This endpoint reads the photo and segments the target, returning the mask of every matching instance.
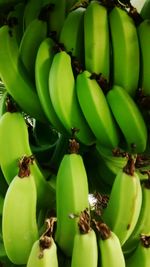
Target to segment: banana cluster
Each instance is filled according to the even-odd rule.
[[[149,69],[150,55],[150,24],[149,5],[147,0],[139,13],[130,1],[118,0],[37,0],[0,0],[0,93],[0,162],[0,263],[7,267],[15,266],[30,267],[125,267],[149,267],[150,257],[150,218],[149,214],[150,188],[150,73]]]

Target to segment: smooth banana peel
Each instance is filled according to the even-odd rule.
[[[101,222],[96,222],[96,228],[98,231],[98,247],[100,255],[100,261],[99,266],[104,267],[110,266],[113,267],[125,267],[125,260],[121,246],[119,239],[115,233],[111,231],[107,225],[105,223]]]
[[[33,85],[19,60],[19,51],[17,41],[12,29],[10,29],[8,25],[5,25],[0,28],[0,40],[1,38],[0,47],[0,76],[8,92],[22,109],[25,112],[34,118],[44,122],[46,121],[46,118],[42,108],[35,89]]]
[[[109,30],[108,13],[106,8],[97,1],[91,1],[86,10],[84,18],[84,32],[85,54],[85,69],[92,73],[100,74],[101,73],[109,82],[110,70],[110,47]]]
[[[15,264],[26,264],[33,244],[38,238],[38,231],[36,219],[37,191],[36,193],[35,179],[31,173],[29,167],[31,158],[27,157],[23,157],[20,161],[20,166],[18,174],[14,178],[9,186],[8,190],[7,190],[4,202],[3,210],[2,223],[2,231],[3,235],[4,245],[8,258]]]
[[[80,142],[87,145],[91,145],[95,142],[95,138],[85,119],[80,107],[78,101],[76,94],[76,89],[75,80],[71,63],[71,56],[64,51],[59,51],[61,52],[56,53],[53,59],[52,65],[50,70],[49,79],[49,85],[50,95],[52,103],[57,115],[68,132],[71,134],[71,129],[76,127],[79,131],[76,136]]]
[[[84,50],[84,37],[83,39],[84,31],[84,18],[85,8],[81,7],[80,7],[76,9],[68,13],[68,14],[64,22],[63,26],[61,30],[59,41],[61,43],[64,45],[66,51],[70,53],[78,59],[80,63],[84,64],[84,58],[83,60]]]
[[[142,88],[142,91],[144,95],[150,95],[150,91],[149,84],[150,80],[149,65],[149,59],[150,61],[149,50],[148,50],[150,43],[150,39],[149,35],[150,29],[150,20],[146,19],[148,20],[145,20],[141,23],[140,24],[137,29],[139,41],[140,51],[140,58],[141,62],[140,67],[140,88]]]
[[[55,238],[59,246],[65,254],[65,255],[70,256],[72,255],[73,243],[75,234],[78,233],[78,217],[81,212],[82,211],[89,207],[88,198],[88,185],[87,176],[85,168],[82,157],[76,153],[78,149],[78,145],[74,139],[72,139],[70,145],[73,149],[70,154],[65,154],[60,164],[57,175],[56,186],[56,206],[57,222]],[[70,218],[71,214],[76,215],[74,219]]]
[[[116,85],[114,85],[110,91],[107,94],[106,98],[111,110],[114,117],[121,130],[121,131],[124,136],[126,144],[126,150],[130,151],[132,153],[140,153],[144,152],[146,148],[148,135],[147,131],[147,127],[143,116],[141,112],[133,98],[121,87]]]
[[[79,219],[79,233],[76,234],[74,238],[74,242],[72,256],[71,263],[71,267],[75,267],[78,266],[82,267],[87,266],[91,267],[96,267],[98,263],[98,251],[96,234],[94,230],[90,227],[89,216],[89,215],[86,209],[85,211],[81,212],[80,219]],[[82,219],[82,222],[80,222],[81,221]]]
[[[146,234],[141,234],[141,236],[139,238],[139,243],[136,249],[126,261],[126,267],[132,267],[136,266],[141,267],[147,267],[149,266],[150,250],[150,238],[149,234],[145,235]]]
[[[132,96],[134,97],[138,86],[139,77],[140,57],[138,38],[137,32],[135,24],[133,20],[126,11],[118,7],[114,7],[109,14],[109,18],[110,30],[112,45],[112,53],[113,57],[112,64],[112,77],[113,83],[122,87]]]
[[[118,130],[116,126],[116,124],[113,118],[108,105],[104,94],[101,88],[95,79],[92,78],[91,73],[87,71],[83,71],[82,73],[78,74],[76,81],[76,87],[79,104],[86,119],[98,142],[102,145],[107,147],[111,149],[116,147],[117,145],[118,147],[119,139],[119,135]]]
[[[48,37],[50,38],[45,38],[41,43],[38,49],[37,56],[36,54],[35,69],[35,77],[36,87],[40,102],[47,117],[52,126],[60,132],[64,132],[66,131],[58,117],[53,107],[49,92],[49,83],[48,79],[51,66],[54,55],[54,49],[55,43],[52,38]]]
[[[35,62],[38,49],[42,41],[46,38],[47,34],[47,22],[40,19],[34,19],[28,26],[25,31],[22,37],[21,42],[19,48],[19,56],[27,72],[29,77],[34,81],[35,75]]]

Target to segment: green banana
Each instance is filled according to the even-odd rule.
[[[83,56],[84,54],[84,37],[83,39],[84,31],[84,18],[85,8],[81,7],[80,7],[76,9],[68,13],[68,14],[65,20],[62,28],[60,34],[59,42],[63,44],[65,48],[66,51],[69,52],[79,60],[79,62],[83,64],[84,62]]]
[[[0,118],[0,145],[1,149],[0,162],[1,168],[5,178],[8,184],[10,183],[18,171],[18,160],[24,155],[31,156],[32,152],[30,148],[29,141],[28,131],[26,123],[21,113],[17,112],[7,112]],[[35,177],[36,188],[37,186],[38,204],[40,206],[50,206],[52,202],[54,205],[55,199],[55,193],[53,189],[49,186],[44,177],[37,162],[36,161],[30,166],[31,174]]]
[[[126,149],[132,152],[133,153],[141,153],[145,151],[147,142],[147,128],[143,116],[134,100],[122,87],[115,85],[114,85],[110,91],[107,94],[106,98],[116,121],[118,124],[124,136],[126,144]]]
[[[79,266],[82,267],[86,266],[93,267],[97,267],[98,259],[98,254],[97,241],[95,232],[90,226],[89,217],[89,213],[88,215],[87,211],[85,211],[81,213],[80,218],[81,222],[79,222],[79,233],[76,234],[74,238],[73,252],[72,253],[71,267],[75,267]]]
[[[107,9],[97,1],[91,1],[86,10],[84,18],[84,32],[85,54],[85,67],[89,72],[98,74],[102,73],[102,74],[109,82],[110,68],[110,50],[109,29],[108,20]]]
[[[113,83],[123,87],[131,96],[134,96],[138,86],[139,76],[139,68],[140,64],[139,55],[140,55],[139,50],[139,46],[137,32],[135,24],[132,18],[128,15],[127,11],[124,10],[118,7],[114,7],[112,11],[110,12],[109,17],[110,29],[112,44],[112,52],[113,56],[112,69]]]
[[[23,157],[19,163],[20,165],[18,174],[14,178],[10,184],[5,196],[3,208],[2,225],[2,230],[5,250],[8,257],[14,264],[26,264],[33,244],[38,238],[38,231],[36,219],[36,214],[37,196],[35,182],[35,178],[30,172],[30,164],[32,160],[30,157]]]
[[[38,49],[42,41],[46,38],[47,34],[47,22],[39,18],[36,19],[34,19],[28,26],[24,32],[21,41],[19,48],[19,56],[28,74],[34,82],[35,72],[35,62]]]
[[[147,234],[149,233],[150,225],[149,211],[150,195],[150,182],[149,178],[142,181],[142,204],[140,214],[136,225],[134,229],[134,230],[129,238],[125,243],[123,247],[123,249],[124,253],[128,253],[134,250],[138,244],[139,238],[141,233]]]
[[[25,112],[36,119],[42,121],[46,121],[46,118],[37,95],[35,89],[28,76],[22,67],[22,65],[19,60],[19,54],[17,42],[12,30],[6,25],[5,25],[0,28],[0,41],[1,39],[0,46],[0,76],[8,92],[14,99],[23,110]]]
[[[140,86],[144,95],[150,95],[150,91],[149,84],[150,83],[149,76],[149,59],[150,61],[149,55],[150,37],[149,38],[150,26],[150,20],[145,20],[138,26],[137,30],[139,39],[140,53],[141,58],[140,79]]]
[[[108,105],[104,94],[101,88],[95,79],[93,78],[92,77],[91,73],[87,71],[83,71],[82,73],[78,74],[76,81],[76,87],[78,99],[83,113],[88,123],[100,144],[112,149],[118,146],[119,140],[119,136],[114,119],[113,118]]]
[[[49,93],[49,84],[48,80],[50,69],[54,55],[54,48],[55,44],[53,40],[50,38],[45,38],[41,43],[38,50],[35,63],[35,77],[36,87],[39,98],[40,101],[44,111],[49,121],[52,125],[55,128],[60,132],[65,132],[65,130],[62,124],[57,116],[52,104],[52,102]]]
[[[128,163],[123,169],[119,171],[114,181],[107,206],[102,215],[103,220],[118,237],[120,242],[122,246],[129,237],[133,231],[137,222],[140,213],[142,201],[142,194],[140,182],[138,175],[134,172],[134,159],[129,157]]]
[[[57,221],[56,232],[55,237],[56,241],[61,249],[67,256],[71,256],[72,254],[74,238],[75,234],[78,233],[78,222],[77,218],[72,219],[70,218],[71,214],[79,216],[82,211],[89,207],[88,198],[88,185],[87,176],[85,168],[82,157],[78,153],[78,143],[74,139],[70,139],[70,154],[65,154],[60,164],[57,175],[56,186],[56,207]]]
[[[12,23],[16,24],[13,26],[14,35],[15,33],[16,37],[18,45],[19,45],[23,35],[23,17],[25,5],[23,2],[19,2],[21,3],[16,4],[13,9],[13,10],[9,12],[7,19],[10,24]]]
[[[68,132],[71,132],[71,128],[78,128],[79,132],[77,133],[77,137],[83,144],[90,145],[95,142],[95,138],[88,125],[83,115],[78,102],[76,94],[75,79],[73,73],[71,62],[71,56],[64,51],[59,51],[61,52],[56,53],[53,59],[52,64],[50,71],[49,78],[49,87],[51,100],[57,115]]]
[[[98,239],[98,246],[100,254],[100,259],[99,266],[104,267],[109,267],[107,266],[116,267],[125,267],[125,261],[123,253],[120,242],[116,234],[110,230],[106,224],[100,222],[99,224],[97,221]]]
[[[57,248],[54,240],[52,236],[51,227],[53,226],[49,225],[53,222],[54,218],[50,218],[52,219],[46,220],[46,221],[48,225],[48,229],[46,229],[46,232],[39,238],[41,239],[36,240],[33,245],[28,259],[27,266],[28,267],[35,267],[33,266],[40,267],[58,267],[57,250]]]
[[[143,235],[145,234],[141,235],[138,246],[136,249],[126,261],[126,267],[135,267],[133,266],[142,267],[149,267],[150,251],[150,236],[148,235]]]

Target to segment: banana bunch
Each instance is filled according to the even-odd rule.
[[[93,267],[131,267],[135,265],[139,267],[147,267],[150,261],[149,244],[149,230],[150,226],[149,209],[150,193],[150,83],[149,79],[150,43],[150,26],[148,0],[141,4],[141,8],[134,6],[136,1],[115,0],[27,0],[0,0],[0,265],[7,267],[19,266],[24,267],[78,267],[86,266]]]

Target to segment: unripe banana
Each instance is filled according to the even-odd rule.
[[[123,87],[131,96],[134,96],[138,86],[139,76],[139,62],[140,64],[139,57],[139,46],[137,33],[135,24],[132,18],[128,15],[127,11],[124,10],[118,7],[114,7],[112,11],[110,12],[109,16],[110,30],[112,43],[113,63],[112,61],[113,67],[112,66],[113,76],[113,83]]]
[[[150,182],[149,178],[147,179],[146,179],[141,182],[142,190],[142,204],[140,214],[136,225],[134,229],[134,230],[129,238],[125,243],[123,247],[124,254],[125,253],[129,253],[133,251],[137,246],[139,241],[139,238],[142,233],[147,234],[149,233],[150,227],[150,218],[149,214],[150,196]]]
[[[116,234],[110,230],[106,224],[102,223],[97,224],[97,229],[99,230],[98,239],[98,246],[100,254],[100,259],[99,266],[104,267],[109,267],[107,266],[116,267],[125,267],[125,261],[123,253],[120,242]]]
[[[130,151],[134,153],[141,153],[145,151],[147,142],[147,128],[143,117],[142,114],[134,100],[122,87],[116,85],[115,84],[109,92],[108,92],[106,97],[109,105],[114,116],[116,121],[118,124],[124,136],[126,145],[126,150]]]
[[[6,25],[5,25],[0,28],[0,40],[1,38],[0,47],[0,76],[8,92],[23,110],[25,112],[36,119],[40,120],[41,121],[46,121],[45,115],[43,111],[35,89],[19,60],[19,54],[18,47],[15,35],[14,36],[13,30]]]
[[[141,65],[140,72],[140,86],[144,95],[150,95],[150,85],[149,87],[150,81],[150,76],[149,67],[150,55],[149,51],[150,43],[150,20],[146,19],[148,20],[145,20],[139,25],[137,29],[139,40],[140,52],[141,62],[140,67]]]
[[[138,246],[136,249],[126,261],[126,267],[149,267],[150,251],[150,236],[148,235],[143,235],[145,234],[141,235]]]
[[[61,132],[64,132],[65,130],[58,117],[57,116],[52,104],[51,99],[49,93],[49,86],[48,81],[49,73],[52,62],[54,55],[54,45],[55,45],[54,41],[50,38],[45,38],[41,43],[38,50],[35,63],[35,77],[36,87],[39,98],[40,101],[44,111],[48,119],[54,128]]]
[[[19,55],[22,62],[28,74],[34,82],[35,66],[35,62],[38,49],[42,41],[46,38],[47,34],[47,25],[46,21],[39,19],[34,19],[28,26],[25,31],[22,37],[22,39],[19,48]]]
[[[23,155],[30,156],[32,153],[31,149],[30,149],[28,132],[27,125],[24,118],[21,113],[17,112],[7,112],[0,118],[0,145],[1,149],[0,160],[1,169],[8,184],[10,183],[18,171],[18,161]],[[54,191],[48,184],[45,180],[41,171],[36,161],[31,165],[31,172],[35,178],[35,181],[37,189],[38,201],[38,205],[43,206],[48,206],[55,202],[55,195]]]
[[[65,48],[66,51],[69,52],[78,59],[80,63],[84,63],[83,54],[84,56],[84,42],[83,38],[84,32],[83,33],[84,27],[84,18],[85,8],[81,7],[78,8],[68,13],[68,15],[65,20],[60,34],[59,42],[63,44]]]
[[[56,206],[57,222],[56,233],[55,237],[58,244],[62,250],[67,256],[71,256],[73,247],[74,237],[77,232],[78,234],[78,222],[77,218],[72,219],[68,216],[71,214],[79,216],[82,211],[89,207],[88,198],[88,185],[86,172],[82,158],[79,154],[76,153],[78,149],[78,145],[74,139],[72,139],[70,145],[70,149],[72,150],[70,154],[65,154],[60,164],[57,176],[56,185]]]
[[[108,80],[109,80],[110,67],[110,50],[109,43],[110,45],[109,34],[109,29],[108,20],[107,9],[97,1],[91,1],[86,10],[84,18],[84,32],[85,54],[85,67],[89,72],[98,74],[102,73],[103,76]]]
[[[118,130],[116,127],[116,125],[111,113],[104,94],[101,88],[95,79],[93,78],[92,77],[91,73],[87,71],[83,71],[82,73],[78,74],[76,82],[76,87],[78,99],[83,113],[88,123],[96,137],[99,143],[102,145],[112,149],[118,146],[119,141],[119,137]]]
[[[27,267],[58,267],[57,250],[57,248],[54,240],[52,236],[51,235],[51,229],[47,229],[46,233],[43,234],[40,238],[40,239],[35,241],[31,250],[27,264]],[[47,220],[48,224],[50,223],[49,220]],[[47,232],[50,231],[49,233]]]
[[[98,259],[98,252],[96,235],[94,230],[90,227],[89,222],[88,223],[89,218],[85,218],[88,216],[87,211],[83,211],[85,212],[82,212],[80,216],[81,216],[80,220],[82,220],[80,227],[79,225],[80,232],[75,235],[74,240],[73,250],[72,254],[71,267],[78,267],[76,266],[85,267],[83,266],[90,267],[97,267]],[[85,225],[85,229],[84,227]]]
[[[60,51],[54,56],[49,76],[49,87],[51,100],[57,115],[68,132],[71,132],[71,128],[78,128],[79,130],[77,137],[81,142],[87,145],[91,145],[95,140],[95,138],[85,119],[78,102],[76,94],[75,79],[73,73],[71,62],[71,56],[64,51]]]
[[[141,208],[142,200],[142,194],[141,189],[140,180],[138,176],[134,171],[134,159],[129,157],[128,163],[117,175],[114,181],[107,206],[102,215],[103,220],[118,237],[122,246],[129,237],[133,231],[138,220]]]
[[[29,166],[31,158],[24,157],[20,162],[20,167],[18,175],[16,175],[9,186],[5,197],[3,209],[2,224],[2,230],[5,249],[8,257],[14,264],[26,264],[33,244],[38,238],[38,231],[36,219],[36,215],[37,195],[35,183],[34,178],[32,174],[30,174]]]

